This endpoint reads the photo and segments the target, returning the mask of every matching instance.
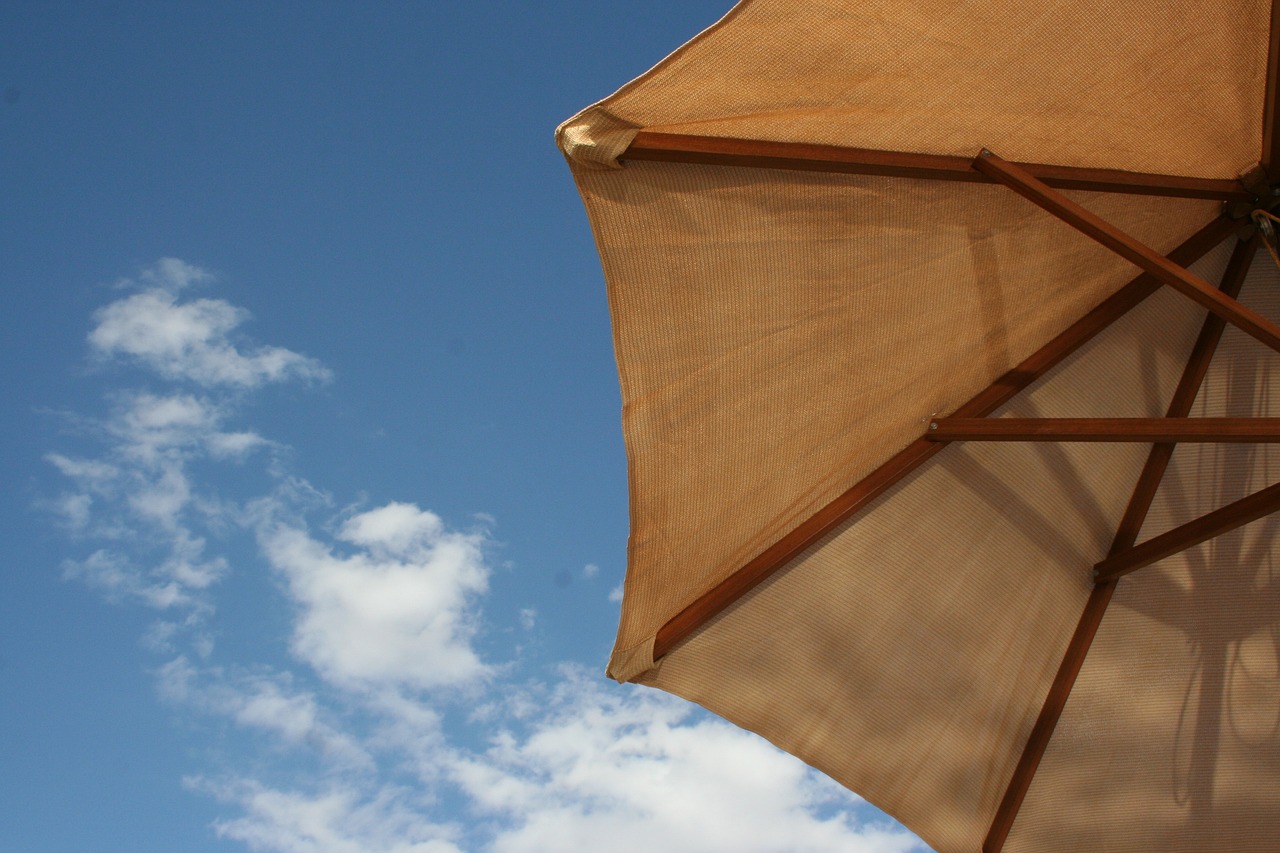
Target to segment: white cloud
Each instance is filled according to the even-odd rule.
[[[485,755],[459,760],[454,767],[455,778],[477,807],[500,821],[490,848],[496,853],[549,853],[566,850],[653,851],[692,853],[721,850],[765,853],[835,851],[851,853],[902,853],[925,848],[901,830],[856,825],[839,809],[857,806],[858,799],[753,735],[717,720],[691,720],[691,705],[642,688],[603,687],[572,669],[526,737],[500,732]],[[834,809],[834,816],[819,817],[819,811]]]
[[[226,559],[221,556],[205,559],[206,542],[203,538],[194,536],[188,530],[180,530],[175,533],[170,541],[170,553],[167,559],[160,565],[159,570],[162,576],[169,577],[186,587],[194,590],[205,589],[223,577],[230,570]]]
[[[109,597],[118,599],[125,594],[134,594],[145,585],[138,569],[132,565],[125,555],[106,549],[99,549],[82,560],[66,560],[63,564],[64,576],[78,578],[108,593]]]
[[[218,835],[245,843],[251,850],[290,853],[461,853],[461,849],[451,840],[457,833],[457,827],[430,822],[418,809],[411,792],[387,786],[370,797],[354,786],[338,784],[316,793],[272,789],[252,780],[214,783],[195,777],[187,785],[212,794],[222,801],[237,805],[244,812],[240,818],[215,822]]]
[[[406,556],[412,553],[420,554],[430,550],[444,531],[443,521],[431,511],[423,511],[411,504],[394,502],[382,507],[353,516],[344,523],[337,538],[368,548],[378,555]]]
[[[67,477],[75,481],[80,491],[64,493],[49,504],[49,508],[56,512],[71,531],[79,533],[87,530],[93,520],[95,498],[109,494],[121,471],[114,466],[98,460],[73,459],[58,453],[47,453],[44,458]]]
[[[214,281],[214,276],[209,272],[178,259],[165,256],[150,267],[141,271],[140,278],[149,284],[173,291],[183,289],[193,284]],[[116,286],[124,288],[132,288],[135,284],[127,279],[121,279]]]
[[[608,600],[612,602],[619,603],[622,601],[623,595],[623,584],[619,584],[611,590],[608,596]]]
[[[82,481],[89,485],[98,485],[114,479],[119,473],[119,468],[101,461],[72,459],[57,453],[47,453],[45,459],[58,468],[60,472],[71,478]]]
[[[199,460],[242,461],[270,443],[249,429],[224,430],[235,398],[132,390],[110,394],[111,410],[106,419],[81,423],[100,444],[100,453],[88,456],[51,452],[44,458],[72,483],[72,488],[47,504],[77,536],[111,543],[81,559],[64,562],[64,573],[102,590],[111,600],[133,599],[162,610],[180,609],[206,617],[212,610],[211,587],[230,573],[226,558],[208,555],[207,530],[224,530],[235,508],[192,483],[191,464]],[[141,280],[149,289],[114,302],[99,311],[89,340],[101,356],[128,355],[161,377],[244,387],[287,377],[315,378],[327,374],[317,363],[280,348],[261,348],[245,354],[226,337],[248,315],[217,299],[179,304],[177,291],[212,278],[207,272],[168,257],[142,273]],[[173,626],[194,627],[190,617],[170,623],[169,636],[153,638],[158,646],[171,647]],[[192,641],[207,646],[210,637],[198,633]]]
[[[261,672],[230,675],[216,666],[198,669],[182,654],[157,669],[157,690],[166,701],[205,713],[227,717],[242,727],[273,735],[284,745],[309,749],[325,761],[350,771],[366,772],[374,768],[373,759],[354,737],[342,731],[334,722],[323,719],[334,715],[322,707],[314,693],[294,688],[292,674]]]
[[[63,521],[71,531],[80,531],[88,527],[92,517],[92,498],[89,494],[81,493],[79,494],[64,494],[50,504],[52,509],[61,516]]]
[[[94,314],[95,326],[87,339],[96,352],[104,358],[126,357],[146,366],[164,378],[193,381],[202,385],[253,388],[265,383],[297,378],[323,380],[330,378],[329,371],[313,359],[281,347],[254,347],[242,350],[229,337],[249,316],[248,312],[223,300],[207,299],[179,302],[178,291],[194,282],[212,279],[208,273],[173,259],[165,259],[141,275],[144,281],[155,286],[111,303]]]
[[[288,674],[230,679],[197,670],[181,657],[160,668],[160,689],[167,699],[227,716],[243,728],[269,733],[293,747],[335,742],[362,760],[334,760],[332,746],[323,757],[332,769],[305,785],[272,783],[245,776],[190,782],[239,812],[214,824],[219,834],[262,851],[486,851],[490,853],[558,853],[566,850],[653,851],[688,853],[731,850],[753,853],[926,853],[920,842],[898,828],[857,823],[850,815],[861,806],[858,798],[753,735],[694,711],[688,703],[645,689],[603,684],[574,667],[562,667],[560,681],[518,688],[508,683],[470,723],[474,734],[488,729],[490,747],[477,753],[443,738],[437,714],[426,703],[393,693],[371,696],[364,709],[386,719],[361,739],[326,723],[323,698],[293,689]],[[461,795],[477,819],[464,825],[440,816],[442,798]],[[417,786],[394,780],[404,768],[418,775]],[[395,756],[391,767],[373,765],[378,756]]]
[[[337,538],[362,548],[350,556],[340,556],[303,530],[285,523],[267,523],[259,539],[268,562],[285,577],[289,594],[299,607],[293,640],[293,651],[333,682],[345,686],[402,686],[415,689],[462,685],[481,679],[491,671],[470,646],[477,627],[473,605],[475,597],[487,589],[489,572],[482,555],[482,536],[448,530],[437,516],[409,504],[395,503],[349,518]]]
[[[228,433],[216,433],[208,437],[207,446],[212,456],[219,459],[243,459],[252,451],[270,443],[255,433],[248,431],[241,431]]]
[[[163,467],[156,476],[138,484],[136,489],[127,498],[129,506],[140,518],[168,528],[176,528],[178,516],[189,502],[191,495],[189,482],[183,470],[177,465]]]
[[[99,549],[82,560],[65,560],[62,565],[64,577],[79,580],[102,591],[109,601],[117,602],[132,599],[161,610],[179,607],[195,608],[199,605],[179,582],[149,573],[135,564],[128,555],[117,550]]]
[[[116,396],[115,412],[106,427],[118,444],[116,448],[130,463],[152,465],[167,459],[175,459],[198,450],[219,434],[219,425],[226,413],[223,407],[212,401],[185,394],[160,395],[149,393],[125,393]]]
[[[610,685],[566,667],[552,680],[518,686],[510,677],[517,664],[493,665],[474,647],[483,627],[480,607],[491,577],[484,533],[460,531],[413,503],[394,502],[347,517],[331,536],[312,532],[304,517],[332,503],[305,480],[284,470],[280,454],[254,454],[279,445],[231,421],[245,390],[277,380],[328,376],[317,363],[280,348],[239,349],[229,338],[247,313],[221,300],[179,301],[179,291],[212,277],[176,259],[164,259],[139,277],[148,289],[104,307],[89,338],[101,356],[130,358],[164,378],[201,383],[201,394],[129,391],[113,395],[110,415],[93,427],[104,447],[98,456],[50,453],[45,458],[73,487],[49,504],[78,537],[103,540],[86,558],[66,561],[64,571],[118,600],[132,600],[165,611],[143,640],[169,661],[156,669],[158,691],[176,710],[220,718],[256,748],[251,762],[232,764],[216,781],[197,776],[188,784],[224,803],[231,816],[214,823],[217,834],[259,851],[433,853],[592,850],[697,851],[895,853],[925,849],[904,832],[857,824],[858,799],[758,738],[694,712],[689,704],[651,691]],[[291,672],[248,661],[217,664],[207,619],[231,569],[229,538],[239,535],[258,546],[248,565],[263,561],[281,583],[279,606],[290,607],[290,651],[307,666]],[[221,495],[217,463],[255,461],[275,488],[268,494]],[[439,815],[459,805],[477,818],[466,825]],[[538,614],[529,606],[517,618],[530,631]],[[598,565],[586,564],[581,576],[597,577]]]
[[[66,561],[63,573],[103,590],[113,600],[132,598],[159,609],[182,607],[208,611],[209,603],[197,596],[227,574],[229,566],[224,557],[207,555],[207,538],[196,533],[192,524],[211,521],[222,512],[215,502],[197,499],[187,469],[190,461],[210,454],[223,435],[218,426],[225,416],[222,407],[190,395],[117,394],[111,416],[100,427],[99,433],[107,445],[101,459],[74,458],[60,453],[47,453],[45,459],[72,481],[77,491],[64,493],[53,505],[70,528],[82,535],[115,543],[109,548],[100,548],[82,560]]]

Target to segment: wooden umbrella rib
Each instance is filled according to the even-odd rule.
[[[1167,418],[1183,418],[1189,415],[1225,328],[1225,321],[1213,314],[1208,313],[1166,413]],[[1130,503],[1118,529],[1111,553],[1131,547],[1136,541],[1142,524],[1176,446],[1173,442],[1161,442],[1152,447]],[[1257,235],[1250,239],[1237,242],[1223,276],[1221,290],[1233,298],[1237,297],[1259,246]]]
[[[1081,206],[1052,189],[1018,166],[1000,158],[985,149],[974,161],[974,168],[1004,183],[1016,192],[1132,263],[1152,274],[1167,284],[1275,350],[1280,350],[1280,327],[1233,299],[1178,264],[1171,261]]]
[[[972,169],[971,158],[823,145],[640,131],[619,160],[673,162],[834,173],[871,175],[991,184],[995,180]],[[1237,180],[1221,180],[1042,164],[1020,164],[1022,168],[1053,188],[1231,201],[1251,201],[1254,195]]]
[[[1280,508],[1280,482],[1230,504],[1133,547],[1115,554],[1095,565],[1095,576],[1099,582],[1115,579],[1270,514]]]
[[[1099,442],[1280,443],[1280,418],[971,418],[949,417],[934,421],[924,436],[931,441]]]
[[[1062,714],[1119,581],[1105,581],[1096,584],[1091,593],[1034,725],[993,819],[982,848],[985,853],[1000,853]],[[1146,518],[1175,446],[1171,443],[1158,443],[1152,447],[1121,521],[1109,552],[1114,555],[1132,547]],[[1226,324],[1214,314],[1208,314],[1165,415],[1169,418],[1186,417],[1190,412]],[[1238,295],[1258,246],[1257,237],[1237,243],[1223,276],[1221,291],[1233,297]]]
[[[1115,587],[1114,582],[1096,585],[1091,592],[1056,676],[1047,694],[1040,714],[1036,721],[982,846],[983,853],[1000,853],[1042,758],[1107,609]]]
[[[662,656],[814,543],[854,515],[946,446],[920,437],[750,561],[696,598],[657,631],[654,649],[655,660]],[[989,415],[1159,288],[1157,279],[1145,273],[1135,278],[955,411],[956,416],[977,417]],[[1235,225],[1224,217],[1218,217],[1172,251],[1168,257],[1176,263],[1190,265],[1230,236]]]

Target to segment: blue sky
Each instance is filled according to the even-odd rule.
[[[270,851],[837,850],[884,853],[924,849],[872,808],[756,739],[667,696],[604,680],[625,560],[626,489],[617,386],[602,278],[584,213],[551,135],[555,124],[634,77],[727,11],[728,2],[83,3],[13,2],[0,6],[0,286],[4,384],[4,536],[0,549],[0,851]]]

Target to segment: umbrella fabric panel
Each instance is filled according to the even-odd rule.
[[[1232,179],[1257,161],[1262,132],[1258,107],[1264,96],[1270,2],[1263,0],[1144,2],[1001,4],[912,0],[886,2],[746,0],[715,25],[639,79],[562,125],[559,142],[571,158],[581,163],[612,164],[638,129],[951,155],[971,156],[985,146],[1012,160]]]
[[[1134,275],[1132,267],[1010,192],[995,186],[656,163],[631,163],[619,171],[578,171],[577,178],[595,231],[608,285],[623,398],[631,493],[632,528],[622,622],[610,674],[626,681],[649,667],[652,635],[673,615],[920,435],[933,414],[947,412],[982,389]],[[1079,193],[1075,197],[1161,251],[1168,250],[1218,214],[1215,202]]]
[[[1009,839],[1008,851],[1054,851],[1069,837],[1075,849],[1184,851],[1265,849],[1260,840],[1280,837],[1280,557],[1274,514],[1123,578]],[[1274,445],[1183,445],[1178,446],[1139,541],[1144,540],[1280,481],[1280,449]],[[1249,417],[1280,416],[1280,358],[1232,328],[1226,331],[1192,415]],[[1269,318],[1280,318],[1280,275],[1263,254],[1256,261],[1240,298]]]
[[[1274,529],[1261,520],[1122,580],[1005,847],[1011,853],[1060,851],[1068,839],[1072,850],[1124,853],[1200,853],[1207,850],[1269,850],[1280,834],[1280,689],[1277,678],[1277,601],[1274,570],[1249,577],[1216,554],[1274,542]],[[1198,584],[1183,586],[1189,564],[1204,569]]]
[[[781,745],[896,816],[942,853],[979,850],[1090,593],[1092,565],[1106,554],[1147,452],[1144,445],[957,444],[946,448],[777,573],[654,662],[653,636],[670,619],[921,435],[932,416],[950,413],[1134,276],[1133,268],[1000,186],[633,161],[622,155],[639,130],[971,157],[985,146],[1012,160],[1231,180],[1256,162],[1262,144],[1271,3],[1263,0],[1025,4],[744,0],[719,23],[638,79],[557,130],[586,205],[606,273],[623,397],[632,520],[622,618],[609,674],[678,693]],[[1274,522],[1263,520],[1124,579],[1006,846],[1006,851],[1254,849],[1277,834],[1280,709],[1280,594],[1273,593]],[[1168,290],[1158,292],[997,413],[1018,417],[1162,416],[1205,312]],[[1270,449],[1180,448],[1147,523],[1148,538],[1267,483],[1279,458]],[[1214,202],[1071,193],[1073,199],[1163,253],[1219,215]],[[1272,356],[1229,329],[1198,404],[1200,415],[1269,413]],[[1225,247],[1198,266],[1211,281],[1226,263]]]
[[[641,681],[689,698],[805,759],[895,816],[940,852],[968,853],[979,849],[1092,586],[1089,568],[1107,549],[1147,452],[1142,445],[974,444],[950,447],[666,656]],[[1177,294],[1160,291],[1007,406],[1002,415],[1059,417],[1089,412],[1109,416],[1153,416],[1163,412],[1204,314]],[[1197,268],[1213,276],[1226,261],[1219,251]]]

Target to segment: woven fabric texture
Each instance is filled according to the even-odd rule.
[[[1105,556],[1147,453],[1146,444],[952,444],[656,662],[654,636],[669,620],[923,434],[933,416],[951,413],[1135,276],[1135,268],[1004,187],[987,184],[618,160],[639,130],[971,157],[985,146],[1008,160],[1231,180],[1260,160],[1270,7],[1264,0],[1016,4],[904,0],[749,0],[624,89],[566,121],[556,132],[587,209],[604,268],[621,383],[632,524],[620,627],[608,674],[681,694],[801,757],[900,819],[940,853],[974,853],[982,843],[1090,592],[1092,565]],[[1276,521],[1261,520],[1123,580],[1004,850],[1008,852],[1262,850],[1280,836],[1280,590],[1275,578]],[[994,414],[1021,417],[1162,417],[1206,312],[1168,288],[1156,293]],[[1179,448],[1141,538],[1169,529],[1280,479],[1280,450],[1202,445]],[[1193,413],[1208,416],[1280,415],[1275,353],[1229,329]],[[1164,254],[1220,215],[1220,202],[1073,191],[1070,198]],[[1260,253],[1242,298],[1280,320],[1280,280]],[[1223,245],[1192,268],[1215,283],[1232,247]]]

